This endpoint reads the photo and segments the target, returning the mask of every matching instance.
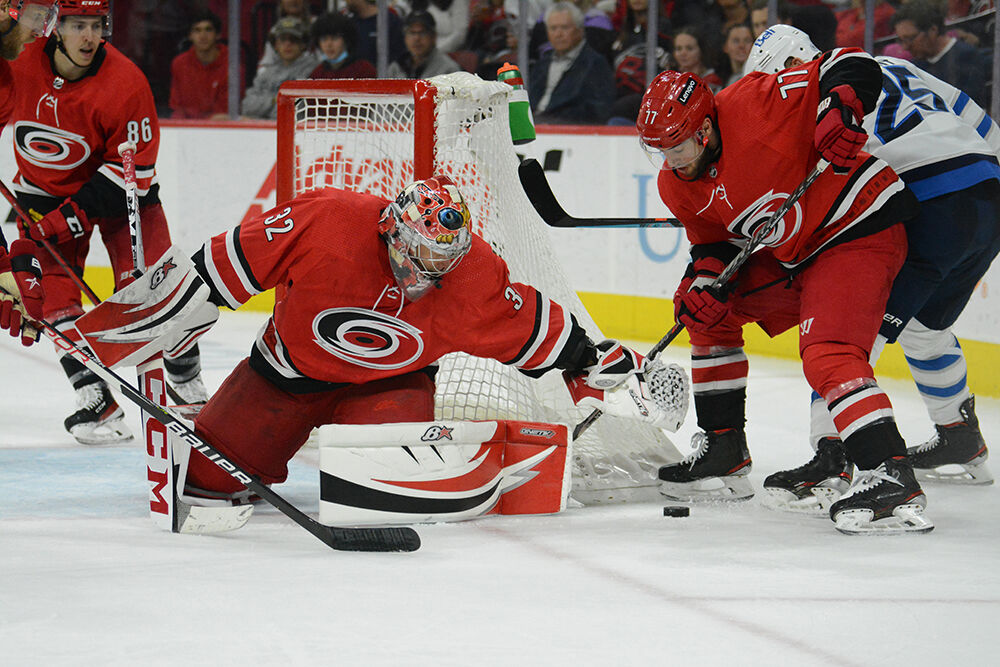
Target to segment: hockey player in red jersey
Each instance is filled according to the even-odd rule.
[[[36,220],[24,233],[34,239],[50,238],[65,261],[82,274],[93,230],[97,226],[110,258],[118,290],[132,268],[122,163],[117,151],[120,144],[130,140],[138,146],[135,158],[144,250],[147,262],[157,258],[170,246],[169,230],[159,199],[155,164],[159,143],[159,126],[149,85],[139,69],[106,41],[109,29],[108,0],[62,0],[56,29],[50,39],[32,44],[12,66],[17,82],[11,121],[18,171],[14,184],[20,203]],[[78,409],[64,424],[79,442],[93,444],[121,441],[132,437],[122,420],[123,414],[104,382],[66,354],[60,361],[77,394]],[[45,290],[44,317],[71,337],[78,339],[72,323],[82,314],[80,291],[50,256],[41,256]],[[196,348],[176,358],[164,357],[169,383],[184,402],[200,402],[207,398],[200,376],[200,359]]]
[[[664,494],[687,499],[710,496],[744,500],[753,494],[746,476],[752,464],[744,435],[747,362],[743,349],[742,325],[755,322],[771,336],[798,325],[800,354],[807,381],[825,400],[840,435],[860,471],[846,494],[829,508],[838,529],[847,532],[927,531],[933,526],[922,514],[926,500],[908,461],[888,397],[877,385],[868,358],[882,319],[891,284],[906,255],[906,236],[901,222],[916,214],[916,200],[886,163],[860,150],[868,137],[860,126],[863,115],[872,109],[881,89],[881,72],[872,57],[856,49],[832,51],[823,58],[772,77],[753,73],[714,96],[698,77],[669,71],[658,76],[644,95],[637,124],[644,147],[665,159],[657,182],[663,202],[685,225],[693,259],[674,296],[676,318],[688,328],[692,345],[692,379],[698,423],[703,432],[695,435],[697,449],[685,462],[660,468]],[[812,184],[723,291],[709,286],[742,247],[821,159],[832,164]]]
[[[41,304],[44,295],[40,281],[40,265],[34,255],[32,244],[15,242],[9,252],[6,240],[0,230],[0,329],[7,330],[13,336],[21,338],[22,344],[29,346],[38,340],[39,332],[29,321],[42,317]],[[15,60],[22,52],[25,46],[38,38],[49,34],[54,24],[58,8],[54,2],[47,0],[0,0],[0,129],[7,123],[13,106],[14,76],[9,61]]]
[[[470,213],[455,184],[443,175],[409,184],[394,201],[335,188],[306,193],[209,241],[193,258],[195,268],[211,289],[211,303],[235,309],[263,290],[277,288],[273,315],[259,335],[249,357],[240,363],[196,417],[195,429],[223,454],[268,484],[285,480],[288,462],[315,427],[330,423],[361,424],[434,420],[435,362],[445,354],[458,351],[498,360],[536,377],[552,369],[566,369],[590,400],[596,397],[604,410],[662,425],[663,414],[646,392],[644,358],[611,340],[595,346],[570,312],[528,285],[511,281],[504,261],[482,239],[471,232]],[[184,499],[237,498],[244,487],[194,450],[187,471]],[[627,386],[606,393],[602,388],[623,381]]]

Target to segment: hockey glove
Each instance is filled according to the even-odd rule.
[[[585,373],[575,374],[565,370],[563,378],[575,404],[581,407],[601,410],[609,415],[640,420],[657,427],[675,431],[682,425],[688,408],[688,379],[682,368],[675,364],[666,366],[657,360],[651,362],[643,359],[642,370],[628,375],[623,384],[611,390],[596,389],[588,384]]]
[[[68,197],[60,206],[46,215],[40,217],[28,226],[28,236],[35,241],[39,241],[49,238],[53,238],[57,244],[81,237],[90,231],[93,227],[84,211]],[[32,211],[32,217],[35,218],[36,213]]]
[[[22,344],[27,347],[38,341],[40,331],[29,321],[42,319],[43,290],[41,283],[41,269],[38,261],[32,253],[33,245],[29,240],[19,239],[12,242],[10,256],[0,246],[0,329],[7,329],[13,337],[20,335]]]
[[[596,363],[586,369],[587,374],[585,380],[588,386],[595,389],[611,389],[625,382],[628,377],[638,371],[642,366],[644,357],[615,340],[608,339],[596,344],[598,357]]]
[[[697,332],[705,330],[721,321],[729,313],[728,293],[724,288],[716,289],[711,286],[715,279],[725,270],[726,266],[720,259],[713,257],[703,257],[690,263],[674,295],[675,320],[681,323],[691,331]]]
[[[869,137],[860,125],[864,115],[863,104],[849,85],[840,85],[831,89],[827,96],[819,103],[814,143],[822,158],[831,164],[836,171],[847,171]]]

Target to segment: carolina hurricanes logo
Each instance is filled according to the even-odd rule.
[[[314,340],[322,348],[340,359],[368,368],[384,370],[403,368],[419,358],[424,348],[420,330],[408,323],[391,316],[365,309],[347,307],[328,309],[318,314],[313,321]]]
[[[745,209],[729,226],[730,231],[741,236],[750,238],[759,227],[766,223],[788,198],[788,193],[776,193],[772,190],[761,197]],[[764,245],[775,247],[781,246],[798,233],[803,223],[803,212],[797,201],[777,224],[770,234],[761,240]]]
[[[40,167],[58,170],[70,170],[85,162],[92,153],[83,136],[46,125],[29,121],[20,121],[14,124],[14,141],[17,152],[30,163]]]

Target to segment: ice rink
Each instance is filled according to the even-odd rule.
[[[773,513],[757,502],[694,507],[689,518],[663,518],[662,502],[572,509],[557,516],[501,518],[418,527],[424,546],[413,554],[357,554],[332,551],[275,510],[261,505],[245,528],[222,536],[173,535],[155,530],[147,514],[144,460],[139,445],[96,448],[78,445],[63,429],[62,420],[74,410],[72,393],[48,342],[26,350],[4,335],[0,349],[0,661],[4,665],[602,665],[988,665],[1000,651],[1000,491],[997,487],[926,487],[933,533],[896,537],[850,537],[837,533],[828,519]],[[801,464],[811,455],[806,441],[809,393],[797,363],[752,357],[748,432],[757,491],[767,473]],[[205,379],[213,390],[248,349],[263,316],[227,312],[202,342]],[[908,444],[923,442],[933,430],[914,388],[906,381],[883,381]],[[318,474],[302,454],[278,492],[310,514],[318,511]],[[1000,452],[1000,400],[978,397],[977,409],[986,439]],[[696,427],[691,415],[674,439],[683,454]],[[688,366],[685,349],[668,349],[663,356]],[[123,402],[131,427],[138,426],[137,409]],[[1000,458],[992,459],[993,472],[1000,475]]]

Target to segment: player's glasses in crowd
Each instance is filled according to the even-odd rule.
[[[49,36],[54,28],[58,17],[58,5],[51,2],[28,2],[21,3],[16,9],[13,5],[8,14],[15,20],[38,37]]]
[[[641,146],[653,165],[659,169],[678,169],[688,166],[697,160],[703,153],[707,144],[706,135],[701,129],[691,136],[674,146],[663,149],[651,146],[640,140]]]

